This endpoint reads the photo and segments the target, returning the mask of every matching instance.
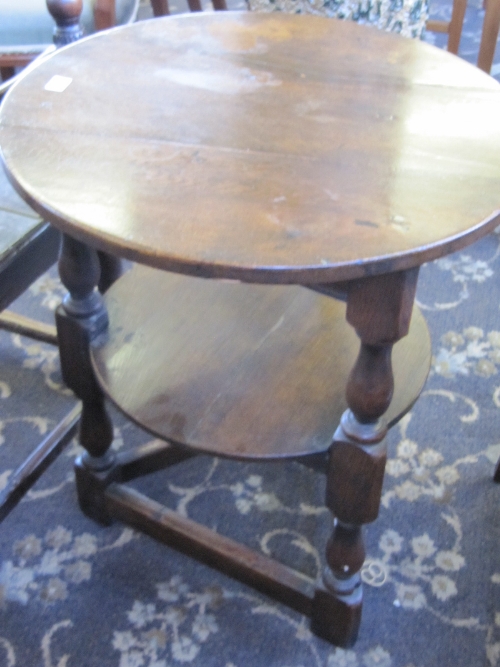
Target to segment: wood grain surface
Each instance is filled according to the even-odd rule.
[[[137,266],[113,285],[105,296],[110,321],[109,332],[94,341],[92,356],[98,380],[105,391],[129,417],[158,436],[203,451],[240,458],[273,458],[304,455],[327,450],[346,404],[344,395],[347,378],[359,351],[359,339],[345,319],[345,304],[302,287],[251,285],[181,276]],[[411,406],[418,396],[426,379],[430,363],[430,340],[425,321],[415,306],[409,334],[394,346],[393,361],[395,380],[394,397],[384,418],[391,424],[398,420]]]
[[[61,229],[98,247],[156,267],[207,277],[229,277],[251,282],[314,283],[336,281],[412,267],[466,245],[500,223],[500,86],[492,78],[456,57],[420,42],[346,22],[307,16],[223,13],[160,18],[90,37],[53,55],[19,82],[8,95],[0,111],[0,145],[11,180],[32,206]],[[72,83],[61,93],[44,89],[54,75],[69,77]]]

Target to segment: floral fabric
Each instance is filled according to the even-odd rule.
[[[250,10],[265,12],[282,11],[290,13],[309,14],[353,21],[358,23],[372,25],[382,30],[398,33],[406,37],[417,38],[422,37],[429,14],[427,0],[247,0]]]

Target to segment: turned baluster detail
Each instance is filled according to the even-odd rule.
[[[96,470],[107,470],[113,465],[113,457],[109,449],[113,439],[113,427],[105,406],[104,396],[95,379],[90,360],[90,343],[101,333],[105,331],[108,325],[107,313],[100,292],[105,292],[122,273],[122,263],[119,258],[102,251],[98,252],[67,235],[63,235],[59,264],[60,279],[69,292],[56,312],[56,321],[62,373],[64,381],[82,401],[82,411],[79,430],[79,441],[86,451],[81,462],[81,466]],[[47,6],[56,23],[53,39],[56,46],[60,47],[78,40],[83,36],[80,20],[83,5],[81,0],[46,0]],[[114,1],[100,0],[96,5],[96,10],[114,9]],[[77,484],[80,498],[86,493],[79,482],[77,470]],[[98,509],[95,513],[97,518],[105,519],[105,513]],[[114,24],[113,14],[102,20]]]
[[[312,622],[315,631],[337,645],[350,646],[356,641],[361,616],[362,592],[360,572],[365,556],[361,525],[374,521],[378,516],[386,458],[386,446],[384,440],[387,430],[383,416],[390,404],[394,388],[391,355],[393,345],[408,333],[419,269],[405,271],[357,280],[347,285],[347,320],[354,328],[361,342],[359,354],[347,383],[346,396],[348,407],[334,436],[330,453],[327,479],[326,504],[334,516],[334,527],[326,549],[326,567],[322,581],[316,591]]]
[[[83,7],[83,0],[46,0],[47,8],[57,24],[54,29],[53,38],[54,44],[58,47],[71,43],[81,38],[83,34],[80,24],[80,18]]]
[[[88,467],[101,470],[108,468],[112,463],[112,457],[108,450],[112,442],[113,436],[112,424],[106,411],[103,394],[95,379],[91,364],[89,351],[91,342],[108,328],[108,319],[102,296],[97,290],[101,272],[98,254],[95,250],[64,234],[59,264],[60,278],[69,292],[56,312],[56,321],[63,379],[67,385],[82,401],[82,415],[80,425],[80,442],[87,452],[83,460]]]

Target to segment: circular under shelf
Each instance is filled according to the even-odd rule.
[[[199,279],[137,266],[115,283],[105,296],[110,318],[109,331],[98,338],[92,346],[92,360],[98,380],[108,397],[136,423],[157,436],[210,454],[247,459],[293,457],[327,451],[346,404],[344,394],[347,379],[359,351],[359,339],[345,320],[345,304],[300,286],[268,286]],[[415,306],[409,334],[395,345],[393,352],[395,391],[386,418],[391,425],[401,418],[419,396],[428,374],[431,356],[430,339],[425,320]]]

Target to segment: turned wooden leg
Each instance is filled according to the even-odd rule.
[[[391,362],[392,345],[408,333],[418,273],[418,269],[407,271],[361,279],[347,285],[347,320],[355,329],[361,341],[360,352],[347,384],[346,397],[349,408],[342,417],[331,446],[327,479],[326,504],[334,516],[334,528],[326,550],[326,565],[322,581],[317,587],[313,604],[312,619],[312,630],[334,644],[345,647],[353,645],[356,640],[361,619],[362,591],[360,572],[365,556],[361,525],[374,521],[378,515],[386,458],[386,446],[384,440],[387,429],[382,417],[391,403],[394,384]]]
[[[77,467],[94,471],[108,470],[112,465],[113,458],[109,450],[113,437],[113,429],[111,421],[106,411],[103,393],[96,381],[91,364],[89,350],[92,340],[105,331],[108,325],[107,314],[102,297],[96,288],[100,277],[100,264],[97,252],[84,244],[64,234],[59,264],[59,271],[62,282],[68,290],[68,294],[56,312],[56,322],[60,352],[62,374],[65,382],[82,401],[82,414],[80,424],[79,439],[86,452]],[[84,511],[98,520],[105,520],[97,503],[90,502],[84,485],[79,484],[79,474],[77,469],[77,483],[80,503]]]
[[[82,12],[83,4],[83,0],[46,0],[46,4],[49,11],[56,23],[53,35],[54,44],[58,47],[71,43],[78,40],[84,35],[80,23],[80,17]]]

